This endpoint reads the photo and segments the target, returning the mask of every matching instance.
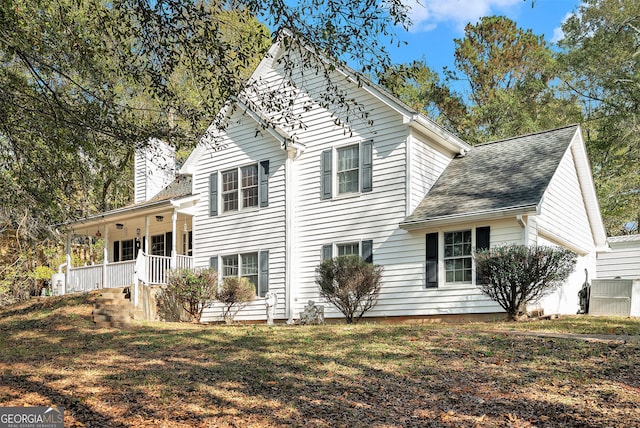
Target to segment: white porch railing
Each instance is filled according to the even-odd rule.
[[[122,262],[110,263],[106,265],[106,283],[104,288],[117,287],[122,287],[130,285],[135,271],[135,260]]]
[[[103,276],[103,265],[92,265],[91,266],[75,267],[70,269],[66,286],[66,292],[75,292],[90,291],[96,289],[102,288]]]
[[[137,260],[79,267],[73,267],[69,269],[66,288],[66,292],[81,292],[104,288],[128,287],[134,282],[134,275],[144,283],[156,285],[166,284],[166,274],[171,268],[171,257],[147,255],[140,251],[139,257],[141,262],[136,268]],[[175,262],[176,268],[187,269],[193,268],[193,257],[178,255]],[[106,266],[106,276],[102,273]]]
[[[146,255],[146,281],[143,280],[144,283],[157,285],[158,284],[166,284],[166,275],[167,271],[171,269],[171,257],[162,256]]]
[[[176,268],[179,269],[193,269],[193,257],[190,256],[178,255],[176,257]]]

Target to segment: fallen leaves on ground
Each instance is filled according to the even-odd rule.
[[[640,346],[636,340],[627,343],[589,342],[569,338],[525,336],[491,332],[491,324],[469,325],[406,325],[248,326],[202,326],[190,324],[135,323],[125,330],[94,328],[91,321],[92,295],[82,297],[46,299],[0,309],[0,406],[64,406],[66,426],[77,427],[438,427],[473,427],[640,426]]]

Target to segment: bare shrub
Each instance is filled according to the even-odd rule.
[[[195,322],[200,322],[204,308],[212,307],[216,294],[218,282],[217,279],[218,275],[216,271],[211,269],[192,270],[188,269],[177,269],[170,272],[168,276],[168,284],[165,291],[170,294],[164,298],[168,301],[175,300],[188,314],[192,316]]]
[[[382,284],[382,277],[383,267],[365,262],[360,256],[341,256],[323,261],[316,269],[316,282],[319,286],[321,295],[338,308],[344,315],[348,324],[356,322],[369,310],[376,305]]]
[[[534,302],[549,294],[562,284],[575,269],[577,257],[574,253],[566,249],[540,246],[507,245],[486,250],[479,251],[474,254],[478,281],[478,285],[483,292],[503,308],[511,320],[518,320],[526,311],[526,304]]]
[[[226,323],[232,323],[239,310],[246,306],[250,302],[254,300],[256,296],[256,291],[254,285],[249,282],[247,278],[241,277],[226,277],[215,294],[215,299],[223,304],[223,317]]]

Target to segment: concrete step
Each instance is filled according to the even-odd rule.
[[[124,288],[103,289],[97,297],[93,312],[93,320],[96,327],[114,327],[119,328],[130,324],[131,320],[131,304],[129,291],[128,287]]]

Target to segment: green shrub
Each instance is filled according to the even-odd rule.
[[[323,261],[316,270],[316,282],[320,288],[321,295],[338,308],[344,315],[348,324],[356,322],[362,317],[365,312],[374,307],[377,302],[382,284],[382,266],[367,263],[360,256],[342,256]]]
[[[241,277],[228,277],[223,280],[222,284],[217,291],[215,295],[216,300],[223,304],[223,317],[226,323],[232,323],[239,310],[255,299],[256,295],[254,285],[249,282],[247,278]]]
[[[216,271],[211,269],[192,270],[188,269],[178,269],[169,272],[168,279],[168,284],[166,290],[167,294],[166,298],[174,301],[191,316],[195,322],[200,322],[202,315],[204,309],[213,305],[216,294],[218,282],[217,279],[218,275]]]
[[[526,304],[534,302],[549,294],[562,284],[575,269],[577,257],[574,253],[566,249],[540,246],[508,245],[487,250],[479,251],[474,254],[479,288],[505,310],[510,319],[516,320],[526,313]]]

